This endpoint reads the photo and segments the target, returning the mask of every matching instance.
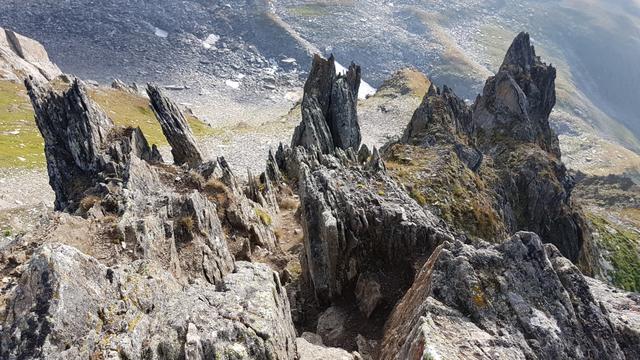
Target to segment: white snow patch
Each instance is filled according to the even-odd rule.
[[[157,27],[155,27],[154,32],[155,35],[162,38],[167,38],[168,36],[168,32]]]
[[[376,89],[369,84],[363,80],[361,80],[358,96],[359,99],[365,99],[369,96],[370,96],[374,95],[377,91],[377,89]],[[344,75],[347,71],[347,69],[336,61],[335,63],[336,69],[336,73]]]
[[[282,62],[287,64],[291,64],[296,62],[296,59],[294,58],[288,57],[290,58],[286,58],[281,60]]]
[[[235,81],[230,80],[226,80],[225,83],[228,86],[234,89],[238,89],[240,87],[240,83]]]

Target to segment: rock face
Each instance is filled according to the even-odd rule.
[[[511,240],[499,245],[480,244],[473,246],[457,242],[447,242],[437,249],[419,274],[413,286],[394,310],[386,326],[386,334],[380,348],[380,359],[415,359],[425,357],[455,359],[469,358],[550,359],[630,359],[637,355],[635,348],[640,334],[635,326],[629,326],[618,320],[612,321],[612,316],[601,298],[595,298],[587,279],[552,245],[543,245],[539,237],[532,233],[518,233]],[[619,303],[632,301],[623,294],[609,294]]]
[[[358,149],[361,141],[360,128],[358,123],[357,110],[358,93],[361,77],[360,67],[352,63],[346,74],[336,74],[336,68],[333,56],[326,60],[317,55],[313,59],[311,71],[304,88],[304,94],[302,104],[302,122],[295,130],[292,141],[292,147],[301,146],[308,148],[316,146],[324,153],[331,153],[335,147],[345,150],[349,148]]]
[[[549,116],[556,102],[555,82],[556,74],[555,68],[542,62],[538,57],[527,33],[520,33],[514,40],[507,53],[498,73],[487,81],[482,95],[475,102],[473,115],[474,131],[481,145],[492,148],[491,137],[510,137],[517,141],[535,143],[544,150],[560,158],[560,152],[558,138],[549,125]]]
[[[228,275],[217,287],[201,280],[189,285],[181,283],[155,262],[139,261],[126,265],[110,268],[70,247],[62,245],[45,245],[33,256],[10,303],[12,309],[1,335],[2,359],[38,358],[49,359],[87,358],[95,357],[118,359],[293,359],[296,355],[295,333],[290,317],[290,311],[285,291],[275,273],[264,265],[239,262],[234,273]]]
[[[0,79],[19,81],[27,77],[31,77],[43,82],[51,80],[62,74],[59,68],[51,62],[46,51],[42,45],[36,41],[16,33],[8,29],[4,29],[0,27]]]
[[[36,122],[45,142],[45,152],[51,185],[56,195],[55,207],[57,211],[65,209],[74,211],[88,191],[104,192],[104,183],[120,183],[129,181],[129,168],[125,165],[133,156],[146,161],[157,161],[161,159],[156,149],[150,147],[139,129],[115,129],[113,123],[101,109],[87,97],[84,86],[76,79],[67,91],[60,93],[53,91],[49,86],[41,84],[31,78],[25,82],[35,113]]]
[[[172,149],[171,151],[176,165],[186,164],[193,168],[199,166],[203,161],[202,156],[197,146],[192,132],[184,116],[175,104],[160,91],[158,87],[148,85],[147,90],[151,103],[152,108],[161,126],[163,133],[168,140]]]
[[[345,153],[338,150],[337,156],[322,154],[319,150],[307,152],[301,146],[290,153],[291,164],[286,165],[288,169],[299,169],[298,176],[289,176],[298,180],[301,203],[305,246],[305,259],[303,269],[308,275],[317,300],[324,305],[342,296],[345,290],[355,285],[359,274],[367,271],[378,272],[382,270],[398,274],[398,279],[406,278],[414,260],[427,255],[442,241],[450,236],[436,217],[425,211],[379,168],[379,157],[373,156],[368,164],[359,165],[352,151]],[[395,285],[401,287],[400,280]]]

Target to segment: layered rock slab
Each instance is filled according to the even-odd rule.
[[[631,326],[621,331],[620,323],[612,320],[611,316],[598,293],[591,291],[588,279],[551,244],[543,245],[538,235],[522,232],[500,245],[478,244],[474,246],[456,242],[445,243],[437,249],[421,271],[412,287],[394,310],[386,325],[386,332],[380,348],[380,359],[411,359],[425,357],[456,359],[474,358],[545,359],[622,359],[633,358],[633,348],[640,333]],[[630,316],[637,316],[637,308],[626,309]]]
[[[361,137],[357,114],[357,106],[358,94],[361,78],[361,71],[359,66],[352,64],[345,74],[336,74],[336,67],[333,55],[328,59],[324,59],[315,54],[309,76],[305,84],[302,105],[302,122],[295,129],[292,141],[292,147],[301,146],[309,148],[315,146],[325,153],[331,153],[336,147],[345,150],[349,148],[359,149]]]
[[[291,156],[299,170],[298,183],[301,202],[305,248],[304,270],[308,275],[318,302],[327,304],[343,295],[345,290],[355,285],[359,274],[369,271],[378,272],[385,269],[399,274],[411,269],[413,261],[421,257],[426,257],[438,244],[451,236],[438,218],[425,211],[379,168],[379,157],[373,156],[367,164],[359,165],[353,152],[344,153],[339,151],[337,156],[323,154],[318,150],[307,152],[298,146]]]
[[[238,262],[234,273],[229,274],[216,286],[200,280],[185,286],[155,262],[141,261],[109,268],[71,247],[58,244],[44,245],[34,254],[9,302],[10,311],[1,335],[2,357],[6,359],[38,358],[47,359],[88,358],[93,357],[139,359],[292,359],[296,357],[295,331],[292,325],[288,299],[276,273],[264,265]]]
[[[147,85],[147,93],[151,102],[151,106],[161,126],[162,131],[171,146],[171,152],[176,165],[186,164],[193,168],[197,167],[203,163],[203,157],[196,143],[195,138],[189,126],[185,117],[176,104],[165,95],[161,91],[158,87],[151,85]]]

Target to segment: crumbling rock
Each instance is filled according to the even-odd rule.
[[[227,275],[224,281],[217,286],[200,281],[184,286],[155,262],[141,261],[110,268],[68,246],[53,244],[43,246],[31,259],[19,285],[11,295],[10,305],[13,310],[5,321],[0,339],[2,359],[42,358],[47,359],[88,358],[167,359],[294,359],[296,355],[295,332],[292,325],[289,306],[285,291],[274,272],[264,265],[239,262],[235,272]]]
[[[435,251],[417,277],[413,286],[398,304],[387,323],[385,336],[380,348],[380,359],[412,359],[426,356],[451,359],[475,358],[542,359],[626,359],[624,350],[633,351],[638,334],[637,328],[618,329],[621,323],[612,322],[609,312],[590,289],[589,282],[570,261],[563,257],[553,245],[543,245],[539,237],[532,233],[518,233],[510,240],[498,245],[479,243],[474,246],[456,242],[446,242]],[[624,302],[623,295],[609,295]],[[626,332],[627,336],[621,336],[620,332]]]
[[[194,136],[184,116],[177,106],[156,87],[152,85],[147,85],[147,92],[151,102],[151,106],[172,149],[171,151],[176,165],[186,164],[194,169],[203,163],[203,158],[200,151],[197,146]]]
[[[351,64],[346,74],[336,74],[335,60],[332,56],[326,60],[315,54],[309,76],[305,84],[302,105],[302,123],[296,127],[292,141],[292,147],[301,146],[308,148],[316,146],[324,153],[331,153],[336,147],[345,150],[349,148],[359,149],[361,138],[357,115],[357,105],[358,93],[361,77],[359,65]]]

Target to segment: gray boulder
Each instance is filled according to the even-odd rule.
[[[613,320],[606,308],[590,289],[589,282],[571,262],[562,256],[552,244],[543,245],[539,237],[532,233],[518,233],[510,240],[498,245],[491,245],[482,242],[474,246],[456,242],[446,242],[436,250],[417,277],[413,286],[399,303],[387,322],[380,350],[380,359],[403,359],[427,356],[435,358],[460,359],[468,358],[549,359],[627,359],[626,351],[634,348],[639,334],[636,327],[627,327],[623,332]],[[638,312],[630,308],[627,313]]]
[[[132,359],[294,359],[296,355],[295,331],[291,322],[289,305],[285,290],[280,283],[277,274],[264,265],[238,262],[235,273],[228,274],[223,282],[216,286],[200,280],[185,286],[156,262],[142,261],[110,268],[68,246],[52,244],[41,247],[30,260],[17,288],[12,292],[9,304],[12,310],[5,321],[0,339],[2,359],[24,359],[28,358],[55,359],[83,358]]]

